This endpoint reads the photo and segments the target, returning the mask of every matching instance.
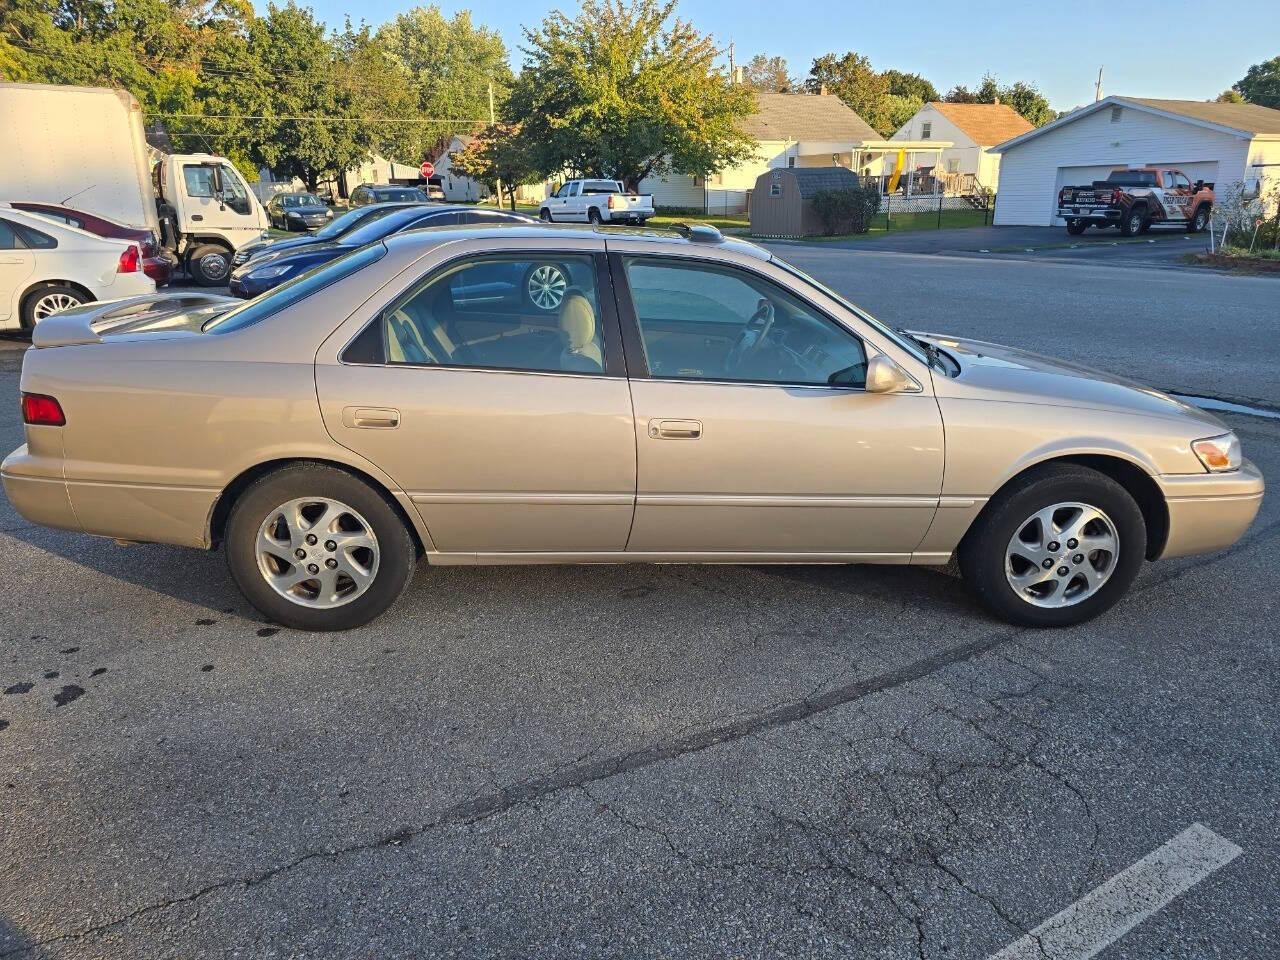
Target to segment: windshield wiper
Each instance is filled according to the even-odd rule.
[[[899,327],[896,332],[921,347],[924,351],[931,367],[935,367],[944,373],[948,372],[943,352],[936,346],[930,342]]]

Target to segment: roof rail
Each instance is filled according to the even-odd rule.
[[[669,225],[669,229],[677,233],[683,238],[692,242],[711,243],[720,243],[724,239],[719,229],[709,224],[701,223],[689,223],[680,222]]]

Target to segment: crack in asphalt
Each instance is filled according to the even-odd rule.
[[[211,883],[185,895],[144,906],[115,919],[37,941],[0,953],[0,957],[15,957],[53,944],[81,938],[110,930],[150,913],[194,902],[223,889],[258,886],[312,861],[400,845],[441,828],[473,824],[571,788],[577,788],[720,745],[752,737],[761,732],[811,717],[868,696],[919,680],[952,665],[976,658],[1010,641],[1020,630],[996,632],[893,670],[844,685],[812,699],[803,699],[732,722],[713,726],[672,741],[656,744],[617,756],[574,765],[489,793],[478,795],[448,807],[435,820],[417,826],[405,825],[387,835],[340,847],[311,851],[256,874]]]

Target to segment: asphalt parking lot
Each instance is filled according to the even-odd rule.
[[[1096,622],[1064,631],[1022,631],[984,617],[950,573],[918,568],[745,567],[421,568],[405,600],[377,623],[343,635],[308,635],[267,625],[236,594],[220,554],[113,543],[30,526],[0,498],[0,536],[10,563],[0,586],[0,957],[501,957],[1236,958],[1280,955],[1280,806],[1277,638],[1280,508],[1271,496],[1245,540],[1227,553],[1147,565],[1128,600]],[[892,323],[1020,344],[1183,391],[1280,409],[1275,279],[1084,264],[851,251],[817,243],[782,253]],[[1226,415],[1266,475],[1280,477],[1280,419]],[[0,343],[0,396],[16,396],[19,351]],[[16,403],[0,404],[0,447],[21,442]],[[1116,921],[1126,903],[1150,914],[1130,930]]]

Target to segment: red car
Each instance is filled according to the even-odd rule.
[[[60,205],[22,201],[11,201],[10,206],[52,219],[103,237],[130,240],[139,243],[143,256],[143,271],[158,287],[169,283],[172,273],[172,262],[159,247],[153,234],[148,230],[126,226],[110,220]]]

